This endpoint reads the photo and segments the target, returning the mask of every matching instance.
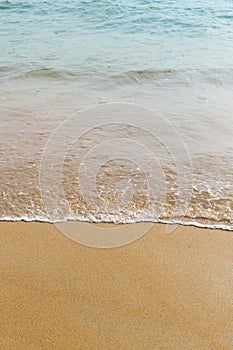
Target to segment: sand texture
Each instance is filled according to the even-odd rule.
[[[178,349],[183,350],[190,349],[233,349],[233,232],[181,226],[171,234],[165,234],[165,225],[156,224],[145,236],[130,244],[119,248],[109,249],[99,249],[82,246],[72,241],[59,232],[55,225],[42,223],[2,223],[0,224],[1,274],[0,309],[1,324],[0,337],[0,349],[8,350],[33,349],[73,349],[77,350],[96,349],[120,350],[131,349]]]

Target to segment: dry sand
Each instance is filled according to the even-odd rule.
[[[9,350],[18,349],[96,349],[173,349],[233,349],[233,232],[185,227],[180,227],[170,235],[165,233],[165,225],[156,225],[142,238],[126,246],[112,249],[98,249],[82,246],[72,241],[59,232],[55,225],[35,223],[4,223],[0,224],[1,270],[0,314],[1,320],[0,349]]]

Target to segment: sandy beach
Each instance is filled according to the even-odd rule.
[[[0,193],[0,350],[233,350],[233,97],[233,0],[181,1],[136,0],[132,1],[95,0],[77,1],[0,0],[0,164],[1,170]]]
[[[145,236],[130,244],[119,248],[109,249],[99,249],[82,246],[69,239],[59,232],[55,225],[42,223],[10,223],[2,222],[0,226],[1,252],[1,290],[0,294],[1,310],[1,330],[0,345],[1,349],[144,349],[233,349],[233,343],[233,237],[231,232],[190,227],[180,227],[171,234],[165,234],[165,225],[156,224]]]

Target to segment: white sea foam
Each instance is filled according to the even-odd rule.
[[[195,226],[194,227],[213,229],[220,229],[224,230],[233,231],[233,224],[228,224],[230,225],[216,223],[210,224],[203,224],[195,221],[163,220],[127,220],[121,221],[107,218],[103,220],[91,220],[87,218],[69,217],[65,218],[62,220],[51,220],[47,218],[37,217],[33,218],[24,216],[22,217],[4,217],[0,218],[0,221],[5,222],[3,221],[12,222],[35,222],[55,224],[58,223],[70,221],[77,221],[89,223],[103,223],[124,224],[149,223],[158,223],[170,225]]]

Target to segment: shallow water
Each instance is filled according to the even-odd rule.
[[[233,106],[233,46],[233,6],[231,1],[200,2],[172,1],[76,1],[56,1],[0,1],[0,41],[1,45],[0,66],[1,167],[0,218],[8,220],[28,220],[57,221],[71,219],[118,222],[153,221],[178,222],[233,229],[233,144],[232,140],[233,120],[232,114]]]

